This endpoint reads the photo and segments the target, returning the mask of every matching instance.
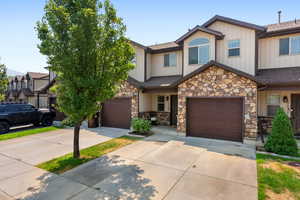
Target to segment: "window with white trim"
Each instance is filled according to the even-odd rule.
[[[270,116],[275,116],[276,113],[278,108],[280,108],[280,102],[281,96],[279,95],[269,95],[267,98],[267,115]]]
[[[228,57],[239,56],[240,56],[240,40],[229,40],[228,43]]]
[[[210,55],[210,48],[209,39],[205,38],[198,38],[193,40],[188,44],[189,46],[188,52],[189,58],[189,65],[194,64],[205,64],[209,61]]]
[[[295,36],[297,37],[280,38],[279,41],[279,55],[293,55],[300,54],[300,36]]]
[[[157,96],[157,111],[163,112],[164,110],[165,112],[165,96]]]
[[[169,54],[164,54],[164,67],[173,67],[177,65],[177,57],[176,53],[167,53]]]

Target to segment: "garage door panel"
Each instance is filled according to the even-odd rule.
[[[240,141],[242,140],[243,106],[243,98],[190,98],[187,102],[187,135],[190,136],[202,137]]]
[[[108,127],[121,128],[126,128],[126,129],[130,128],[131,112],[131,98],[114,98],[116,99],[109,100],[104,103],[102,109],[102,126]]]

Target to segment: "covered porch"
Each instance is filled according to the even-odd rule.
[[[150,120],[152,121],[152,125],[157,126],[168,126],[177,127],[177,123],[178,101],[178,96],[176,91],[175,90],[173,91],[154,91],[148,92],[150,91],[140,93],[139,96],[139,117]]]
[[[291,120],[296,135],[300,135],[300,67],[291,67],[289,68],[267,69],[262,69],[258,71],[258,78],[267,84],[265,86],[258,89],[258,103],[257,101],[258,109],[258,119],[263,121],[269,133],[272,126],[272,120],[275,115],[277,110],[279,107],[283,108]]]
[[[146,119],[151,120],[153,125],[162,126],[168,126],[177,127],[178,100],[178,93],[177,82],[183,77],[180,75],[176,75],[172,76],[151,77],[143,84],[143,89],[139,91],[139,117]]]

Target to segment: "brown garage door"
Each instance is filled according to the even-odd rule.
[[[130,128],[131,110],[131,98],[116,98],[106,102],[103,104],[102,117],[102,126],[109,127],[122,128],[126,128],[126,129]]]
[[[187,103],[187,135],[195,137],[204,137],[209,138],[229,140],[236,141],[242,141],[243,129],[243,98],[188,98]]]

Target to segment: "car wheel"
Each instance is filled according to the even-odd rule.
[[[51,117],[44,117],[42,120],[42,125],[45,126],[51,126],[53,123],[53,121]]]
[[[6,122],[0,122],[0,134],[3,134],[9,132],[9,124]]]

